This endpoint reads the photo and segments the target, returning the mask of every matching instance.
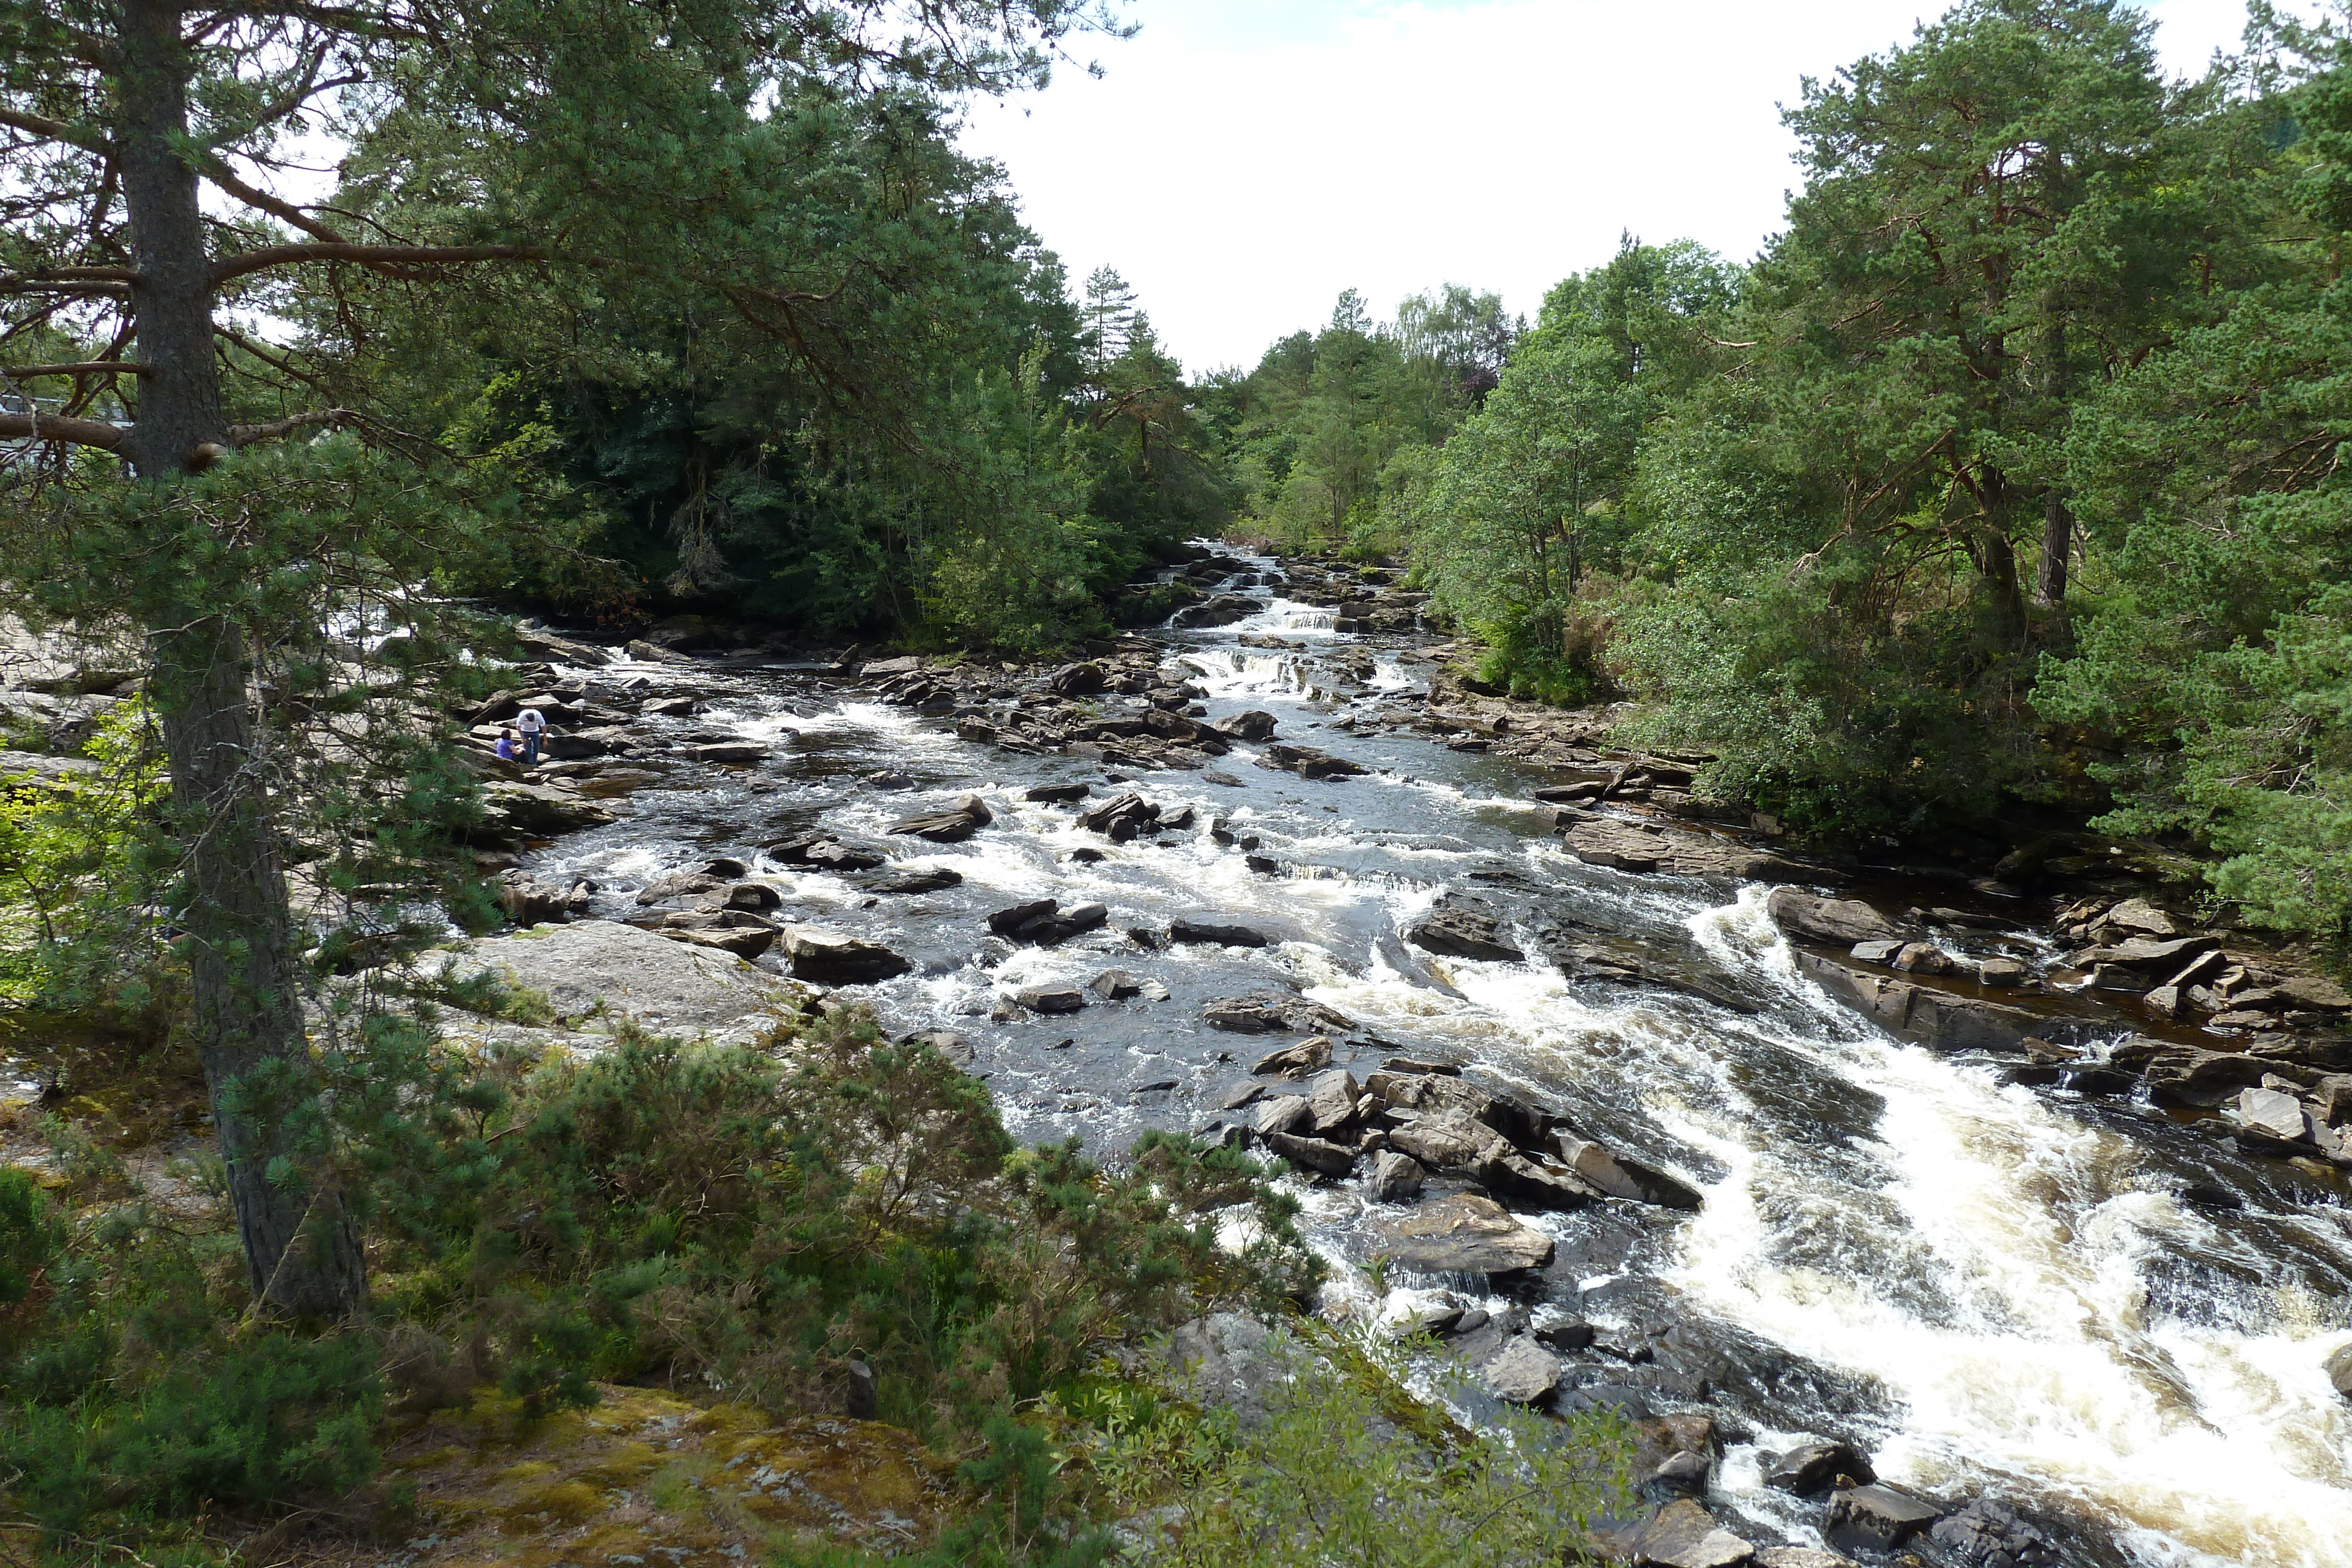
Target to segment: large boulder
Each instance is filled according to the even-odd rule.
[[[2039,1025],[2037,1016],[2026,1010],[1857,969],[1850,962],[1801,952],[1797,955],[1797,967],[1832,995],[1866,1015],[1892,1034],[1944,1051],[2016,1051]]]
[[[1385,1251],[1399,1266],[1426,1273],[1504,1273],[1541,1267],[1550,1262],[1555,1249],[1551,1239],[1518,1221],[1491,1199],[1464,1192],[1427,1201],[1377,1228]]]
[[[1213,727],[1219,734],[1229,739],[1255,743],[1270,739],[1276,731],[1277,722],[1272,715],[1260,710],[1248,710],[1234,716]]]
[[[1560,1157],[1580,1179],[1609,1196],[1654,1206],[1694,1211],[1702,1206],[1702,1194],[1684,1182],[1627,1156],[1566,1133],[1559,1135]]]
[[[1522,950],[1500,937],[1497,921],[1492,915],[1451,900],[1437,904],[1423,919],[1407,931],[1406,939],[1421,948],[1439,955],[1483,961],[1520,962],[1525,956]]]
[[[478,941],[460,953],[442,956],[433,966],[457,979],[488,968],[513,983],[546,994],[558,1018],[575,1020],[595,1016],[629,1015],[650,1029],[686,1032],[716,1030],[761,1022],[771,1006],[790,993],[785,984],[730,954],[678,945],[649,931],[612,922],[588,921],[541,927],[523,934]]]
[[[913,967],[911,961],[879,943],[813,925],[797,924],[783,926],[781,938],[792,974],[797,978],[825,985],[871,984],[907,973]]]
[[[615,816],[608,808],[568,787],[551,784],[534,784],[507,779],[490,779],[483,783],[481,792],[485,814],[482,829],[488,837],[546,838],[615,821]]]
[[[1786,873],[1792,869],[1782,858],[1708,835],[1670,829],[1657,822],[1627,821],[1603,816],[1563,813],[1563,847],[1584,862],[1629,872],[1747,879]]]
[[[1768,898],[1768,911],[1783,930],[1792,936],[1849,947],[1860,943],[1895,939],[1899,934],[1896,925],[1861,900],[1823,898],[1784,885],[1774,889]]]
[[[1078,815],[1079,825],[1106,835],[1115,842],[1125,842],[1158,827],[1162,809],[1132,791],[1126,791]]]

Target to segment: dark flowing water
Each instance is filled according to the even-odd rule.
[[[953,868],[963,884],[929,896],[870,898],[841,878],[760,862],[795,918],[887,942],[918,967],[869,994],[893,1029],[949,1028],[967,1037],[1015,1135],[1117,1149],[1145,1127],[1192,1128],[1271,1040],[1214,1032],[1199,1020],[1204,1003],[1271,986],[1302,988],[1379,1040],[1339,1053],[1360,1075],[1393,1049],[1436,1055],[1703,1187],[1696,1216],[1611,1206],[1528,1218],[1558,1240],[1558,1260],[1514,1298],[1538,1313],[1578,1312],[1650,1360],[1581,1374],[1641,1387],[1659,1410],[1704,1405],[1735,1432],[1712,1503],[1751,1532],[1811,1543],[1820,1509],[1761,1487],[1760,1458],[1811,1435],[1855,1439],[1887,1480],[1949,1500],[1986,1491],[2032,1510],[2084,1563],[2325,1565],[2352,1563],[2352,1411],[2319,1369],[2351,1325],[2352,1229],[2336,1190],[2142,1111],[2000,1083],[1997,1065],[1895,1042],[1803,980],[1762,904],[1767,888],[1623,875],[1567,857],[1529,795],[1547,770],[1334,725],[1418,685],[1415,664],[1328,630],[1329,616],[1261,588],[1263,615],[1214,632],[1162,632],[1167,661],[1205,689],[1213,719],[1255,706],[1277,716],[1280,740],[1321,747],[1380,772],[1322,783],[1250,766],[1251,746],[1215,764],[1239,784],[1149,771],[1122,786],[1199,814],[1193,830],[1116,846],[1076,825],[1073,808],[1022,802],[1033,784],[1107,779],[1100,765],[995,750],[848,684],[781,667],[720,673],[644,664],[579,673],[712,692],[707,716],[645,724],[769,739],[772,757],[751,769],[679,769],[613,801],[624,818],[537,853],[534,872],[597,878],[611,918],[654,876],[814,826],[867,841],[899,816],[977,790],[996,821],[961,845],[888,840],[897,864]],[[1569,981],[1547,965],[1443,960],[1404,945],[1402,930],[1447,892],[1474,895],[1528,936],[1556,930],[1706,981],[1739,1009],[1665,988]],[[1360,1316],[1406,1317],[1443,1288],[1480,1298],[1485,1281],[1368,1277],[1370,1203],[1356,1182],[1300,1187],[1315,1241],[1339,1262],[1328,1305]],[[1109,905],[1109,926],[1056,948],[1015,948],[986,933],[988,911],[1040,896]],[[1162,982],[1170,998],[1094,1004],[1074,1016],[1001,1018],[1017,988],[1089,979],[1108,967]],[[1276,939],[1268,948],[1145,950],[1122,934],[1181,914],[1251,925]],[[1206,830],[1221,815],[1282,868],[1262,875]],[[1242,648],[1246,632],[1281,634],[1304,652]],[[867,784],[882,769],[911,778],[911,790]]]

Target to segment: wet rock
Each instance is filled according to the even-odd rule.
[[[992,933],[1007,936],[1035,920],[1054,915],[1058,906],[1055,900],[1048,898],[1024,902],[992,913],[985,919]]]
[[[1563,1212],[1582,1207],[1602,1194],[1570,1171],[1549,1166],[1518,1153],[1505,1153],[1476,1165],[1474,1174],[1490,1191],[1521,1207]]]
[[[641,906],[707,894],[724,885],[719,879],[697,872],[681,872],[656,878],[638,893],[635,902]]]
[[[692,745],[685,748],[685,756],[690,761],[702,765],[737,766],[751,764],[766,759],[771,754],[770,747],[755,742],[737,741]]]
[[[893,834],[917,836],[934,842],[952,842],[969,839],[978,829],[992,821],[992,814],[979,796],[967,794],[945,810],[914,815],[891,825],[887,831]]]
[[[723,906],[728,909],[754,913],[763,913],[779,907],[782,902],[782,895],[777,889],[764,883],[745,882],[728,888]]]
[[[1559,1389],[1561,1376],[1560,1361],[1529,1337],[1517,1335],[1508,1341],[1498,1354],[1482,1368],[1482,1377],[1487,1389],[1498,1401],[1534,1406],[1549,1401]]]
[[[1055,694],[1065,696],[1084,696],[1103,693],[1110,687],[1108,678],[1100,665],[1090,661],[1066,665],[1055,671],[1046,684]]]
[[[2016,1051],[2039,1022],[2033,1014],[2020,1009],[1856,970],[1847,961],[1801,952],[1795,956],[1799,971],[1821,984],[1827,992],[1873,1019],[1891,1033],[1943,1051],[1979,1050],[2003,1051]]]
[[[498,884],[498,896],[501,908],[517,925],[526,926],[563,922],[586,916],[598,884],[583,879],[563,888],[543,882],[519,869],[512,869],[501,873]]]
[[[1383,1060],[1383,1070],[1393,1074],[1417,1076],[1429,1075],[1459,1076],[1460,1069],[1456,1065],[1397,1054]]]
[[[1024,800],[1034,803],[1071,803],[1087,798],[1090,793],[1090,786],[1083,782],[1076,783],[1042,785],[1030,788],[1024,792]]]
[[[1377,1201],[1392,1203],[1405,1201],[1418,1196],[1425,1179],[1425,1171],[1418,1162],[1404,1154],[1390,1151],[1373,1155],[1370,1177],[1370,1193]]]
[[[914,967],[909,960],[879,943],[808,925],[787,925],[781,933],[790,971],[797,978],[825,985],[869,984],[907,973]]]
[[[2352,995],[2332,981],[2317,977],[2296,977],[2279,982],[2273,989],[2274,995],[2295,1008],[2326,1012],[2341,1012],[2352,1009]]]
[[[1791,935],[1846,946],[1860,943],[1894,939],[1899,935],[1895,925],[1864,902],[1825,898],[1786,886],[1775,888],[1768,898],[1768,911],[1783,930]]]
[[[1201,603],[1187,606],[1176,612],[1169,620],[1170,626],[1177,628],[1202,628],[1226,625],[1259,613],[1266,607],[1262,601],[1243,595],[1219,594]]]
[[[1296,1166],[1334,1176],[1345,1176],[1353,1171],[1356,1156],[1352,1150],[1308,1134],[1276,1132],[1265,1135],[1265,1144],[1270,1152]]]
[[[1041,915],[1015,927],[1010,934],[1014,940],[1050,946],[1104,925],[1108,917],[1107,906],[1094,902]]]
[[[2263,1075],[2273,1071],[2278,1063],[2262,1057],[2149,1041],[2157,1050],[2141,1060],[2141,1074],[2151,1102],[2157,1105],[2212,1109],[2234,1100],[2242,1089],[2259,1085]],[[2132,1059],[2126,1049],[2135,1042],[2127,1041],[2110,1054],[2121,1065],[2129,1065]]]
[[[1982,1498],[1936,1523],[1929,1531],[1930,1538],[1954,1568],[2055,1568],[2063,1560],[2056,1542],[2006,1504]]]
[[[1354,1030],[1354,1022],[1332,1009],[1292,994],[1268,991],[1211,1002],[1203,1012],[1203,1019],[1212,1028],[1233,1032],[1346,1033]]]
[[[1591,1324],[1581,1320],[1571,1319],[1551,1322],[1535,1330],[1535,1336],[1541,1342],[1561,1353],[1575,1353],[1589,1349],[1595,1341],[1596,1332]]]
[[[1285,745],[1269,745],[1258,760],[1259,766],[1294,772],[1309,781],[1362,775],[1369,770],[1360,765],[1313,747]]]
[[[1560,1134],[1558,1140],[1561,1159],[1579,1177],[1609,1196],[1650,1205],[1695,1211],[1702,1206],[1702,1195],[1685,1183],[1637,1161],[1568,1134]]]
[[[1996,956],[1980,960],[1976,967],[1976,977],[1979,984],[1990,988],[2014,988],[2024,984],[2031,973],[2025,966],[2014,959]]]
[[[885,858],[879,852],[849,846],[823,832],[803,832],[773,841],[764,849],[770,859],[782,864],[805,866],[838,873],[869,870],[885,864]]]
[[[1329,1064],[1332,1052],[1331,1041],[1325,1036],[1315,1036],[1267,1053],[1252,1067],[1253,1074],[1260,1076],[1274,1075],[1293,1078],[1302,1078]]]
[[[1207,922],[1181,917],[1171,922],[1167,936],[1170,943],[1259,948],[1268,946],[1268,938],[1262,933],[1248,926]]]
[[[1865,941],[1856,944],[1850,949],[1850,956],[1863,962],[1882,965],[1890,965],[1906,945],[1896,939]]]
[[[1847,1483],[1873,1483],[1878,1479],[1874,1469],[1853,1446],[1839,1441],[1804,1445],[1775,1456],[1761,1466],[1764,1484],[1800,1496],[1811,1496],[1841,1484],[1840,1477],[1848,1478]]]
[[[1354,1121],[1360,1089],[1352,1074],[1343,1068],[1329,1071],[1314,1079],[1307,1092],[1308,1118],[1305,1130],[1316,1137],[1329,1137],[1342,1131]]]
[[[2323,1370],[2328,1378],[2331,1385],[2338,1396],[2352,1400],[2352,1343],[2348,1343],[2330,1354],[2323,1364]]]
[[[963,880],[960,873],[945,868],[919,869],[911,868],[887,872],[861,881],[857,885],[866,893],[885,895],[910,895],[932,893],[961,885]]]
[[[1080,1010],[1086,1006],[1086,992],[1075,984],[1024,988],[1015,991],[1013,998],[1021,1008],[1042,1014],[1066,1014]]]
[[[1926,1529],[1940,1516],[1940,1509],[1885,1485],[1867,1485],[1837,1491],[1832,1498],[1823,1526],[1823,1537],[1832,1545],[1843,1551],[1892,1551]]]
[[[1122,969],[1112,968],[1102,971],[1089,982],[1088,989],[1103,1000],[1124,1000],[1141,995],[1142,985],[1134,976]]]
[[[1703,1499],[1708,1490],[1714,1471],[1714,1460],[1706,1454],[1685,1451],[1671,1456],[1649,1471],[1639,1483],[1640,1493],[1652,1500],[1664,1502],[1676,1498]]]
[[[1378,1228],[1386,1251],[1402,1267],[1427,1273],[1501,1273],[1542,1267],[1550,1261],[1555,1248],[1550,1239],[1521,1223],[1490,1199],[1465,1193],[1429,1200]]]
[[[1091,831],[1103,833],[1116,842],[1129,841],[1142,833],[1156,829],[1162,809],[1132,791],[1128,790],[1098,806],[1080,813],[1078,819],[1080,825]]]
[[[1242,1109],[1264,1097],[1265,1092],[1264,1086],[1245,1080],[1237,1080],[1204,1098],[1205,1108],[1213,1111],[1228,1112]]]
[[[1700,1503],[1685,1498],[1667,1503],[1652,1520],[1629,1534],[1625,1542],[1625,1555],[1643,1568],[1738,1568],[1752,1562],[1755,1549],[1748,1542],[1723,1530]]]
[[[1266,741],[1276,733],[1277,722],[1273,715],[1260,710],[1248,710],[1234,716],[1213,727],[1217,732],[1229,739],[1255,743]]]
[[[750,873],[746,862],[731,857],[714,857],[705,862],[700,869],[703,874],[727,881],[740,880]]]
[[[871,679],[918,674],[922,668],[921,659],[914,654],[877,661],[870,661],[859,666],[857,673],[862,678]]]
[[[1776,1546],[1759,1549],[1753,1560],[1757,1568],[1858,1568],[1853,1560],[1840,1553],[1820,1549],[1790,1546]]]
[[[1433,909],[1428,916],[1407,931],[1406,939],[1423,949],[1444,956],[1483,961],[1522,962],[1525,953],[1500,937],[1495,917],[1449,899]]]

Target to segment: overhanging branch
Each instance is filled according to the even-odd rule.
[[[113,452],[128,439],[131,431],[126,426],[77,418],[0,412],[0,439],[34,439],[89,446]]]
[[[395,277],[412,276],[423,268],[485,261],[538,261],[549,258],[545,247],[530,246],[418,246],[321,242],[266,247],[224,258],[214,266],[211,276],[214,286],[273,267],[312,262],[349,262]]]

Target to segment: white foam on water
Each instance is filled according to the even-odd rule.
[[[1754,1145],[1738,1116],[1673,1127],[1730,1167],[1682,1231],[1681,1259],[1665,1279],[1694,1304],[1826,1366],[1875,1381],[1892,1396],[1894,1429],[1874,1459],[1886,1479],[1948,1492],[1992,1477],[2073,1501],[2105,1519],[2147,1563],[2318,1568],[2352,1561],[2352,1417],[2318,1370],[2329,1340],[2182,1324],[2149,1308],[2143,1270],[2205,1228],[2168,1195],[2141,1186],[2134,1145],[1997,1082],[1991,1071],[1874,1038],[1846,1043],[1790,1041],[1885,1102],[1871,1154],[1902,1229],[1824,1268],[1815,1251],[1790,1245],[1808,1213],[1840,1199],[1797,1152]],[[1789,954],[1751,888],[1736,904],[1692,916],[1693,933],[1721,958],[1797,988]],[[1925,1315],[1915,1306],[1923,1282],[1936,1289],[1938,1309]]]

